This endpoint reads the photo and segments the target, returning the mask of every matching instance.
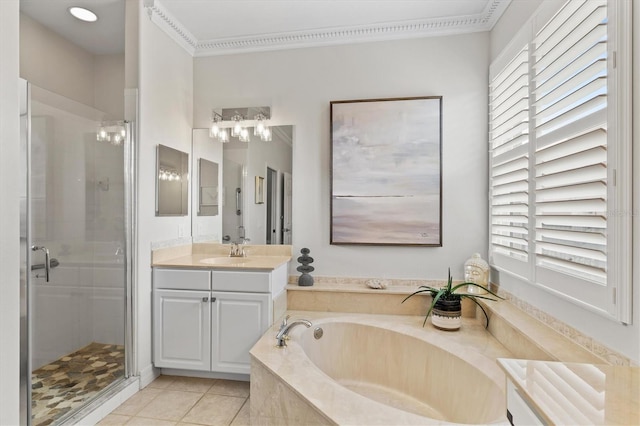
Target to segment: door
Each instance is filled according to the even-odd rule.
[[[21,211],[21,225],[23,317],[21,323],[21,353],[29,359],[21,359],[22,389],[21,399],[23,423],[36,425],[66,422],[77,410],[94,400],[103,391],[127,377],[125,345],[131,335],[128,331],[130,310],[127,304],[132,273],[131,242],[131,158],[132,139],[129,123],[101,121],[106,113],[23,81],[25,93],[21,117],[22,142]],[[76,393],[87,381],[92,383],[90,389]],[[64,377],[65,387],[60,387],[60,377]]]
[[[266,192],[266,244],[280,244],[280,236],[279,229],[280,225],[278,212],[279,208],[278,195],[278,172],[275,170],[267,167]]]
[[[291,229],[292,215],[292,175],[283,171],[283,188],[282,192],[283,196],[282,219],[282,243],[286,245],[292,245],[292,233]]]
[[[154,310],[153,332],[154,342],[154,366],[158,367],[210,371],[211,321],[211,310],[212,300],[208,291],[154,290],[153,306]]]
[[[269,327],[269,310],[270,294],[264,293],[211,292],[216,301],[212,305],[212,371],[233,373],[250,374],[250,358],[249,351]]]

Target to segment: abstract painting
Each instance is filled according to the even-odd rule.
[[[331,183],[331,244],[442,246],[442,96],[427,97],[338,101],[331,102],[331,150],[332,160]]]

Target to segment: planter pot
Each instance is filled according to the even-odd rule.
[[[461,325],[461,300],[438,300],[431,313],[431,321],[434,326],[439,329],[449,331],[454,331],[459,329]]]

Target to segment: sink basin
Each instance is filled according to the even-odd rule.
[[[252,259],[245,257],[213,257],[211,258],[207,258],[199,261],[202,263],[213,265],[221,265],[219,266],[228,265],[240,265],[248,263]]]

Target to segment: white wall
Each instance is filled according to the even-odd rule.
[[[20,14],[20,76],[36,85],[90,106],[94,106],[93,55],[65,39],[24,14]]]
[[[124,116],[124,54],[95,55],[72,43],[24,14],[20,14],[20,76],[36,85],[107,113],[105,120],[121,120]]]
[[[137,283],[137,344],[138,368],[144,374],[143,382],[151,366],[151,282],[150,253],[152,243],[190,236],[191,222],[190,215],[178,217],[155,217],[156,147],[160,144],[190,153],[193,122],[193,58],[149,20],[148,16],[144,10],[139,10],[139,100],[138,171],[138,260]]]
[[[633,325],[623,325],[606,319],[505,274],[500,274],[499,280],[502,287],[513,294],[571,326],[593,339],[594,349],[597,353],[598,342],[623,354],[638,363],[640,362],[640,266],[640,206],[640,186],[638,176],[640,172],[640,150],[635,149],[634,154],[634,218],[634,231],[633,254],[634,258],[633,303]],[[502,49],[507,46],[514,36],[530,18],[541,1],[513,1],[491,33],[491,51],[493,60],[497,57]],[[633,69],[634,107],[636,111],[640,110],[640,55],[636,55]],[[640,123],[634,122],[634,137],[633,146],[640,146]],[[640,8],[635,7],[633,21],[634,30],[640,28]],[[635,46],[640,45],[640,31],[634,31]]]
[[[124,98],[125,76],[125,61],[124,54],[113,54],[111,55],[94,55],[93,69],[94,81],[94,107],[106,113],[107,113],[106,120],[122,120],[124,117]]]
[[[0,279],[0,425],[14,425],[19,423],[19,310],[20,304],[19,285],[20,281],[19,268],[20,263],[19,224],[19,188],[16,184],[16,176],[20,176],[19,169],[20,156],[19,105],[18,79],[19,75],[19,0],[1,0],[0,5],[0,194]]]
[[[295,126],[293,154],[293,237],[294,252],[308,246],[314,259],[315,275],[364,277],[431,278],[446,278],[448,265],[456,277],[463,277],[463,262],[474,252],[487,253],[487,93],[489,36],[485,33],[467,35],[359,44],[212,57],[194,58],[194,123],[196,127],[207,127],[211,108],[242,106],[271,105],[274,124]],[[333,246],[329,244],[330,202],[330,163],[329,101],[337,100],[405,97],[443,95],[443,247],[389,247]],[[291,272],[295,274],[296,263],[292,261]]]

